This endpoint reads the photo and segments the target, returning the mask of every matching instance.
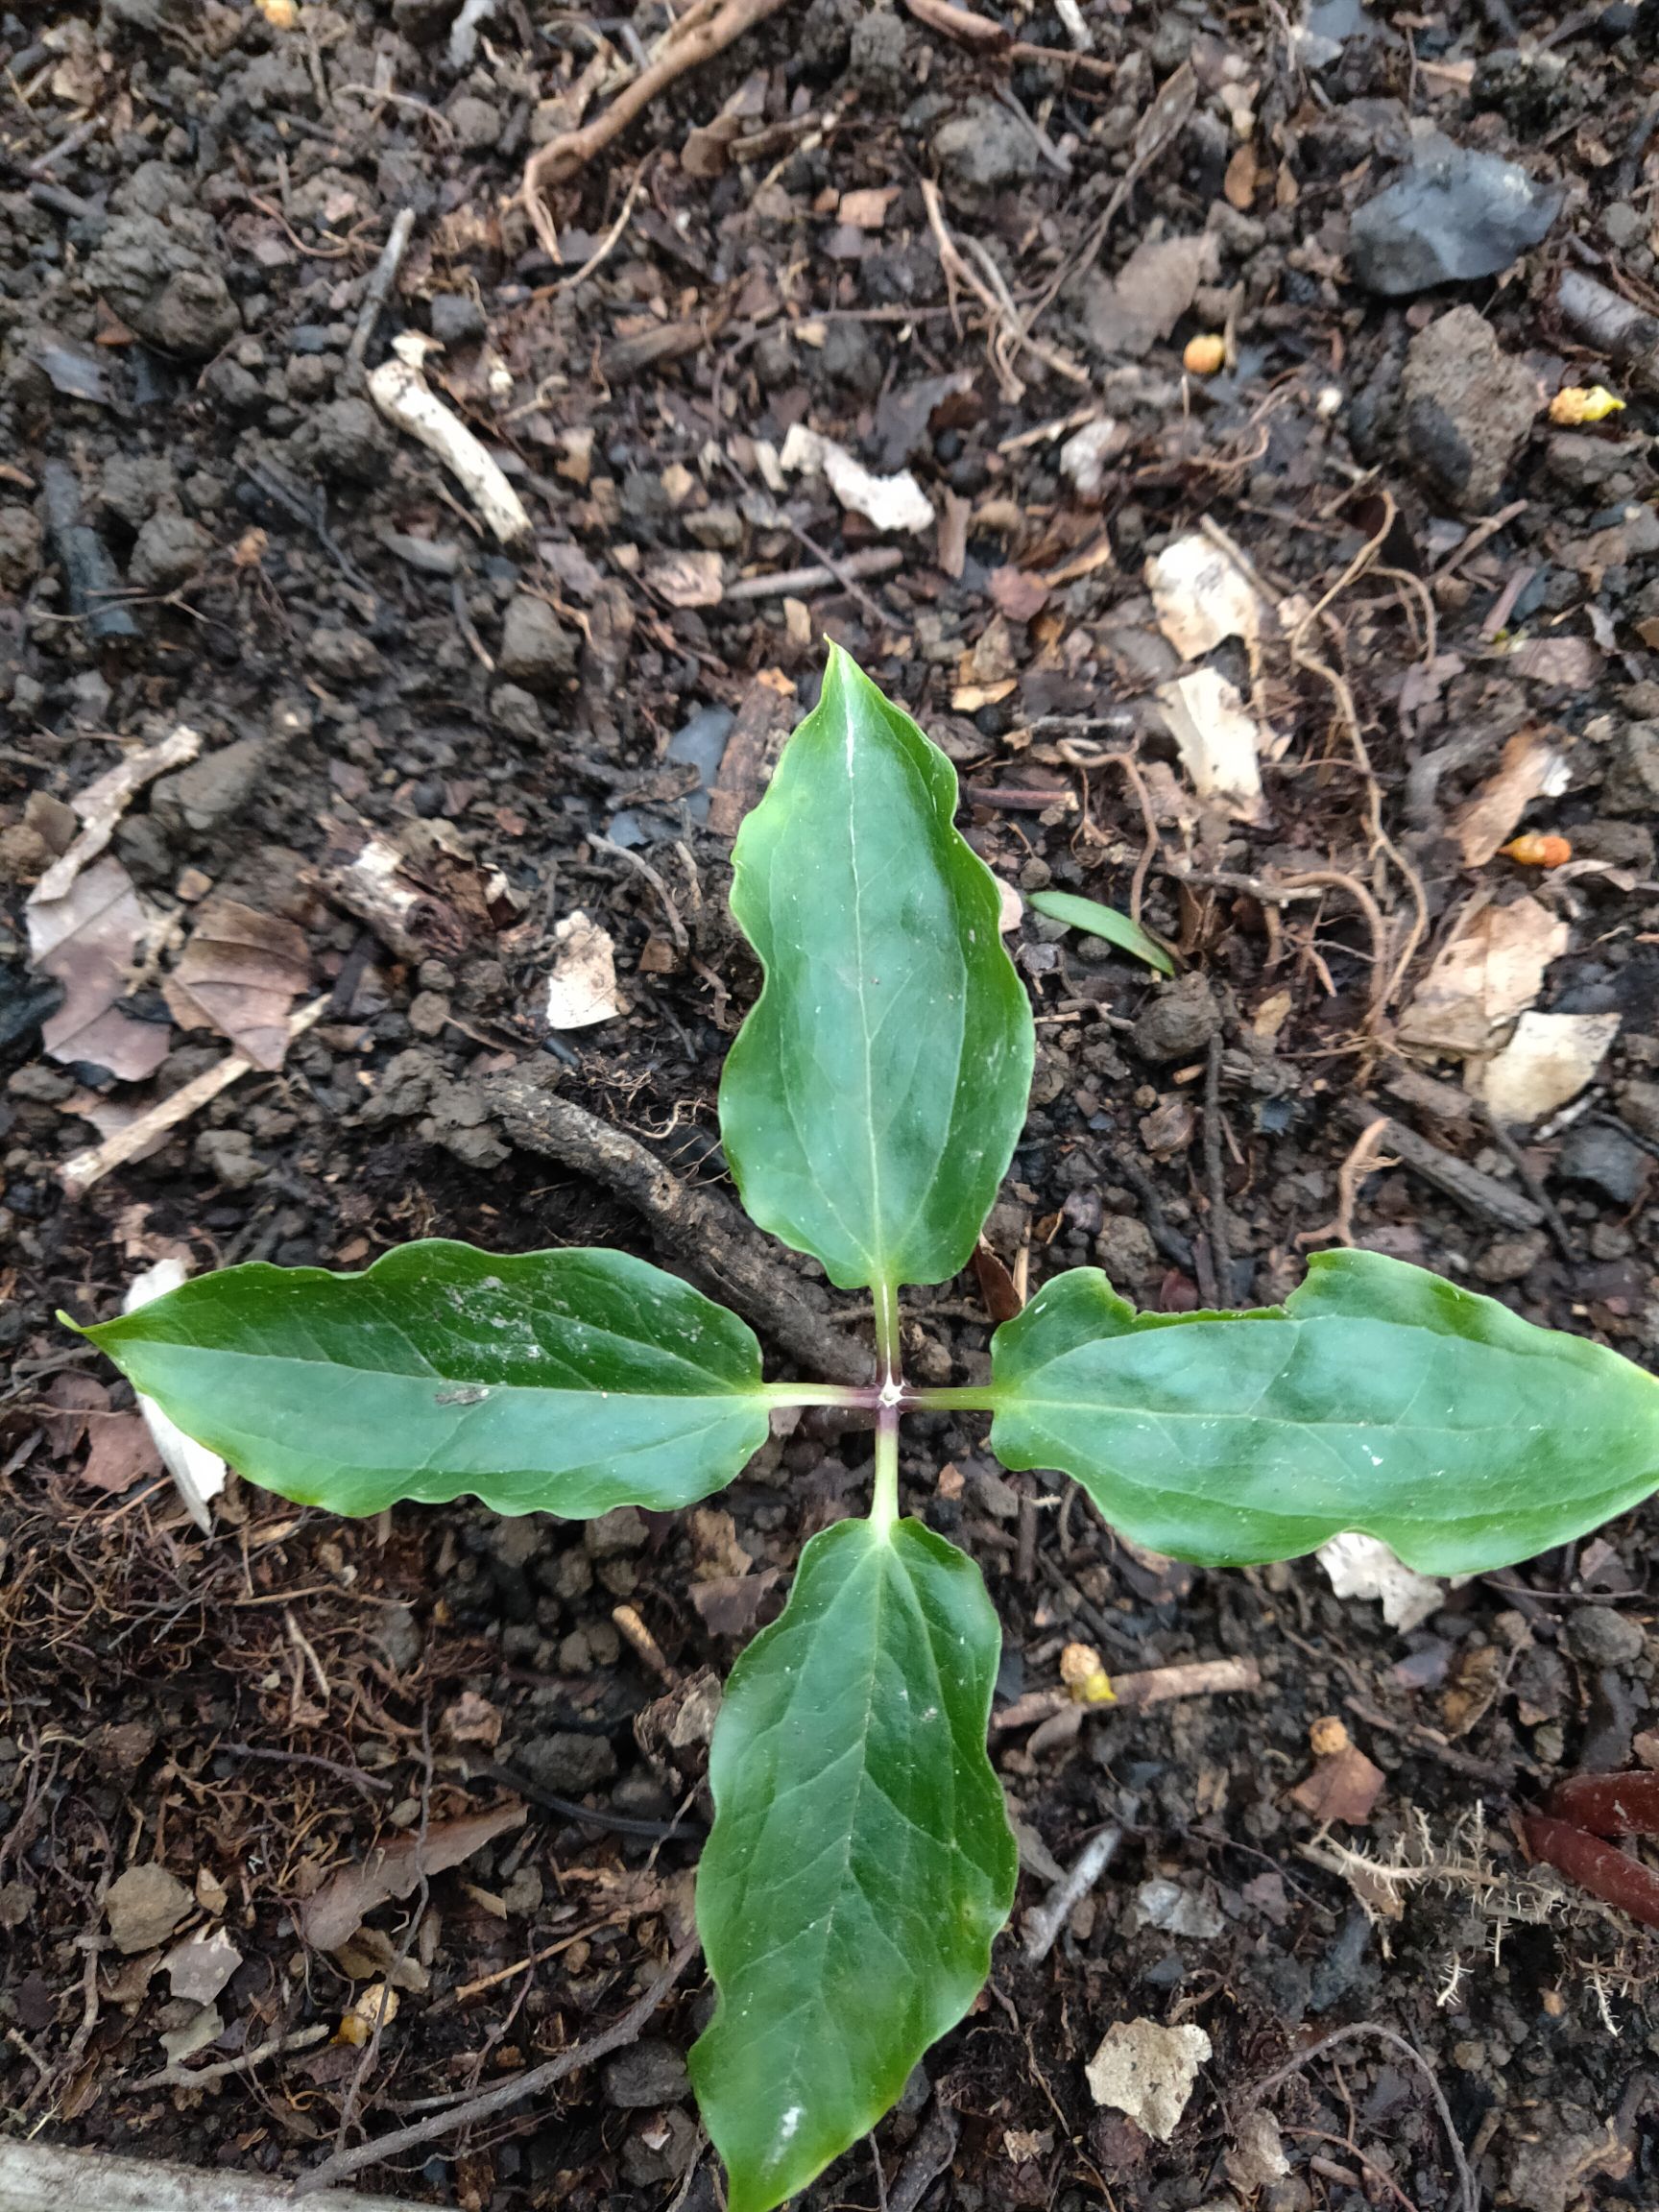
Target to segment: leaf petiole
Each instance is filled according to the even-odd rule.
[[[875,1445],[875,1481],[869,1519],[877,1533],[885,1539],[890,1537],[900,1513],[898,1482],[900,1404],[890,1399],[878,1407]]]

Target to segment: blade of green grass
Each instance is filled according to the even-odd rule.
[[[1028,904],[1041,914],[1104,939],[1143,961],[1166,976],[1174,974],[1173,963],[1165,949],[1130,917],[1099,902],[1065,892],[1045,891],[1028,894]]]

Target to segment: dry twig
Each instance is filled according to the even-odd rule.
[[[573,178],[664,89],[684,74],[716,55],[782,6],[784,0],[696,0],[670,29],[649,62],[594,121],[563,133],[530,154],[519,192],[544,250],[557,259],[559,241],[543,198],[549,189]]]
[[[352,2174],[479,2122],[541,2093],[611,2053],[634,2043],[700,1947],[695,1932],[685,1938],[637,2002],[613,2025],[540,2066],[531,2068],[443,2113],[428,2116],[406,2127],[332,2155],[296,2183],[295,2196],[303,2197],[349,2177]]]

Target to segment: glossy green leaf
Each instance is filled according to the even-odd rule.
[[[733,913],[766,968],[765,986],[728,1056],[719,1094],[723,1144],[748,1213],[762,1228],[819,1259],[837,1286],[941,1282],[964,1267],[1009,1162],[1024,1115],[1034,1051],[1029,1003],[998,937],[999,900],[992,876],[952,827],[957,780],[948,758],[835,647],[819,703],[787,742],[767,794],[744,821],[734,848]]]
[[[1012,1907],[1017,1852],[984,1743],[1000,1633],[977,1569],[943,1539],[912,1519],[881,1531],[865,1520],[838,1523],[807,1544],[786,1611],[736,1663],[713,1738],[709,1776],[717,1815],[698,1874],[696,1913],[721,2003],[689,2059],[703,2115],[731,2176],[728,2212],[766,2212],[804,2186],[893,2105],[923,2051],[965,2013],[988,1974],[990,1942]]]
[[[202,1277],[128,1315],[84,1332],[183,1430],[252,1479],[297,1502],[367,1516],[402,1498],[435,1503],[470,1492],[503,1514],[543,1510],[582,1519],[626,1503],[669,1510],[705,1496],[732,1479],[769,1433],[757,1341],[742,1321],[668,1274],[618,1251],[573,1249],[497,1258],[458,1242],[430,1239],[397,1248],[359,1275],[253,1263]]]
[[[1593,1341],[1533,1327],[1498,1303],[1375,1253],[1320,1253],[1285,1307],[1241,1314],[1137,1315],[1094,1268],[1055,1278],[994,1338],[994,1449],[1008,1467],[1059,1469],[1084,1484],[1108,1521],[1140,1543],[1204,1565],[1240,1565],[1299,1555],[1345,1529],[1378,1536],[1416,1570],[1442,1575],[1488,1571],[1569,1540],[1644,1500],[1659,1483],[1659,1382]]]
[[[1174,965],[1165,949],[1129,916],[1096,901],[1065,892],[1040,891],[1027,894],[1029,905],[1037,912],[1105,940],[1139,958],[1166,976],[1174,975]]]

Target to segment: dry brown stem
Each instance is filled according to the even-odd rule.
[[[674,81],[719,53],[782,6],[785,0],[696,0],[668,34],[648,64],[593,121],[559,135],[532,153],[526,164],[520,193],[543,248],[557,257],[558,234],[544,203],[545,192],[574,177]]]

